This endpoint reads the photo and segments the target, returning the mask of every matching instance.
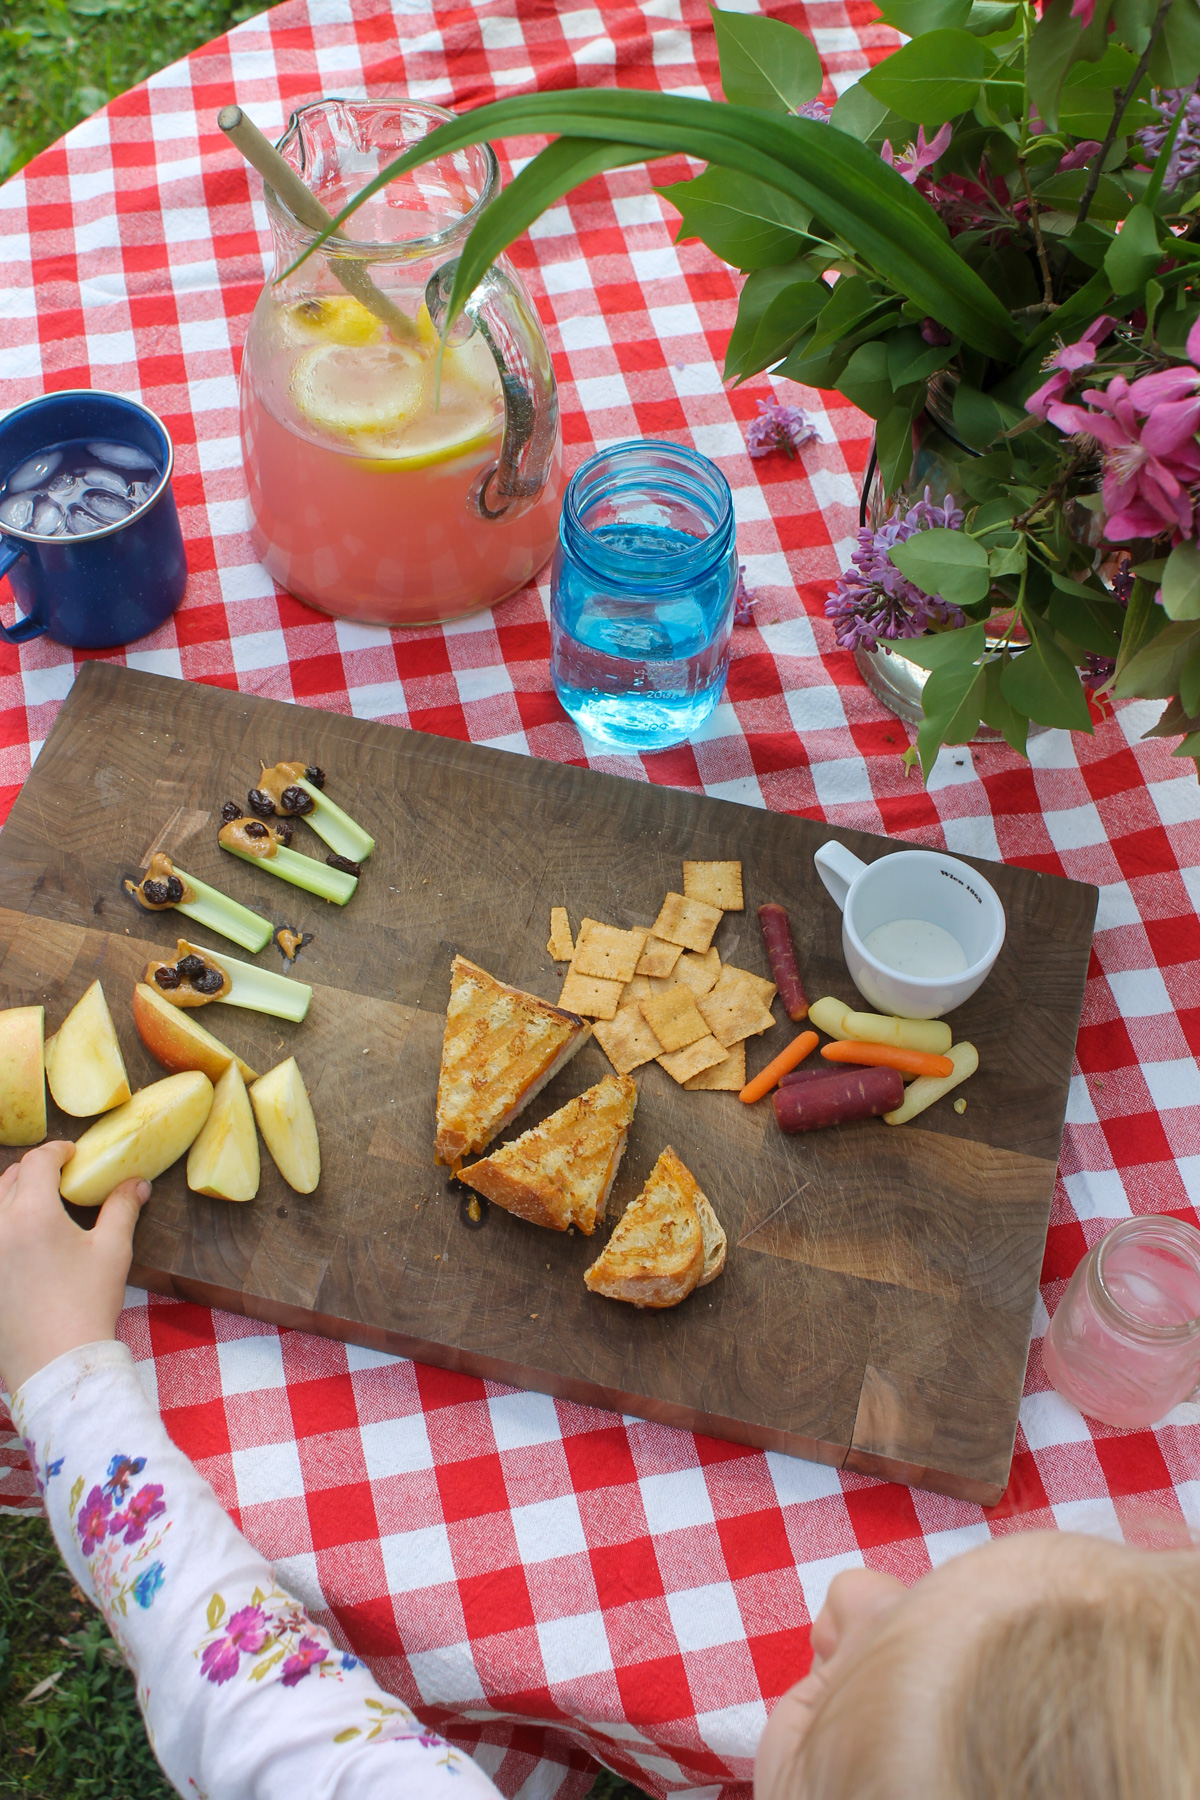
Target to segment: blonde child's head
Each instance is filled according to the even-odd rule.
[[[858,1570],[837,1577],[813,1631],[814,1665],[808,1677],[782,1698],[764,1733],[755,1772],[755,1800],[1200,1800],[1200,1551],[1147,1551],[1074,1535],[1048,1532],[1012,1535],[955,1558],[908,1591],[886,1576]]]

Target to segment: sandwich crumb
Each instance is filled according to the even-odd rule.
[[[953,1106],[955,1113],[961,1116],[965,1112],[967,1104],[966,1098],[961,1096],[954,1101]]]

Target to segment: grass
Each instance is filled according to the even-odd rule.
[[[0,1796],[24,1796],[28,1800],[171,1800],[174,1791],[164,1779],[148,1745],[135,1697],[134,1682],[105,1626],[75,1586],[44,1521],[0,1515]]]
[[[27,1800],[171,1800],[172,1793],[149,1748],[136,1704],[133,1680],[106,1628],[71,1580],[44,1521],[0,1515],[0,1796],[23,1796]],[[263,7],[229,0],[0,0],[0,181],[112,98]],[[643,1800],[639,1789],[602,1770],[588,1800]]]
[[[0,180],[13,173],[41,150],[114,97],[239,22],[264,9],[259,0],[121,0],[0,0]]]

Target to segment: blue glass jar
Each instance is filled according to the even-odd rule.
[[[726,681],[738,573],[732,493],[721,471],[704,456],[674,443],[634,440],[597,453],[574,473],[565,495],[553,568],[551,608],[551,676],[560,701],[581,730],[608,746],[637,751],[665,748],[688,739],[712,713]]]

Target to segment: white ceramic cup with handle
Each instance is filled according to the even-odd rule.
[[[993,888],[965,863],[940,852],[921,849],[899,850],[866,864],[836,841],[829,841],[813,858],[822,882],[843,913],[842,944],[848,971],[857,989],[871,1005],[883,1013],[909,1018],[938,1018],[962,1004],[975,993],[990,972],[1004,942],[1006,923],[1003,907]],[[868,950],[866,940],[880,928],[899,921],[923,921],[951,934],[966,960],[966,966],[945,974],[904,972]]]

